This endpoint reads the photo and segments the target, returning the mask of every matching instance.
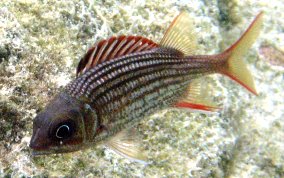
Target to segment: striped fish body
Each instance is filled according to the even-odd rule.
[[[30,144],[34,155],[70,152],[90,147],[99,142],[108,140],[109,146],[129,157],[139,157],[140,150],[127,149],[131,139],[126,139],[130,134],[122,134],[124,129],[131,127],[145,117],[155,112],[170,106],[208,111],[218,109],[207,100],[204,93],[199,90],[198,77],[214,73],[218,73],[228,76],[252,93],[256,94],[253,80],[249,71],[241,59],[258,35],[261,26],[262,12],[258,15],[240,39],[224,52],[216,55],[194,55],[196,43],[195,35],[190,27],[193,27],[186,13],[181,13],[172,23],[159,44],[140,36],[119,36],[103,40],[91,47],[80,61],[77,68],[77,78],[67,85],[63,91],[56,96],[34,120],[33,127],[33,133]],[[127,144],[119,144],[126,141]]]
[[[186,57],[177,50],[164,48],[156,48],[149,51],[136,53],[124,56],[114,60],[108,61],[97,66],[82,75],[73,82],[67,86],[66,91],[70,96],[79,100],[86,101],[88,105],[96,111],[97,115],[98,123],[108,130],[108,137],[123,129],[132,125],[153,112],[172,106],[186,91],[191,80],[200,76],[211,73],[216,71],[218,65],[224,61],[220,60],[208,59],[204,56]],[[88,132],[95,138],[97,133]],[[86,125],[92,125],[91,122]]]

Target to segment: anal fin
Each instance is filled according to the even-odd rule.
[[[179,101],[174,104],[174,107],[183,108],[194,110],[209,112],[213,112],[218,110],[221,109],[221,108],[216,105],[210,98],[209,96],[209,92],[208,85],[207,87],[204,81],[200,79],[194,79],[196,80],[192,80],[192,81],[188,87],[185,94]]]
[[[209,106],[202,104],[192,102],[188,101],[190,102],[185,101],[181,101],[177,103],[176,102],[175,107],[184,108],[192,109],[194,110],[209,111],[211,112],[219,109],[219,108],[211,106]]]

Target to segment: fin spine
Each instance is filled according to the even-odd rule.
[[[122,35],[122,36],[107,38],[109,39],[102,40],[97,43],[92,47],[89,49],[85,55],[80,61],[77,67],[77,70],[76,75],[78,76],[97,65],[104,62],[105,61],[113,60],[119,57],[133,53],[145,51],[158,47],[158,44],[149,39],[145,38],[141,36],[126,36]]]

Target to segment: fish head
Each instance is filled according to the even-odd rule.
[[[74,151],[81,149],[85,145],[86,133],[84,126],[84,112],[81,106],[81,103],[75,99],[64,93],[62,93],[57,96],[47,105],[45,109],[36,116],[33,122],[33,134],[30,142],[30,146],[33,151],[33,155],[38,155],[58,153],[62,153]]]

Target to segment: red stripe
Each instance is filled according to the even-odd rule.
[[[198,110],[210,111],[214,111],[219,109],[221,108],[216,107],[208,106],[200,104],[186,102],[184,101],[180,102],[179,102],[174,105],[175,107],[186,108]]]

